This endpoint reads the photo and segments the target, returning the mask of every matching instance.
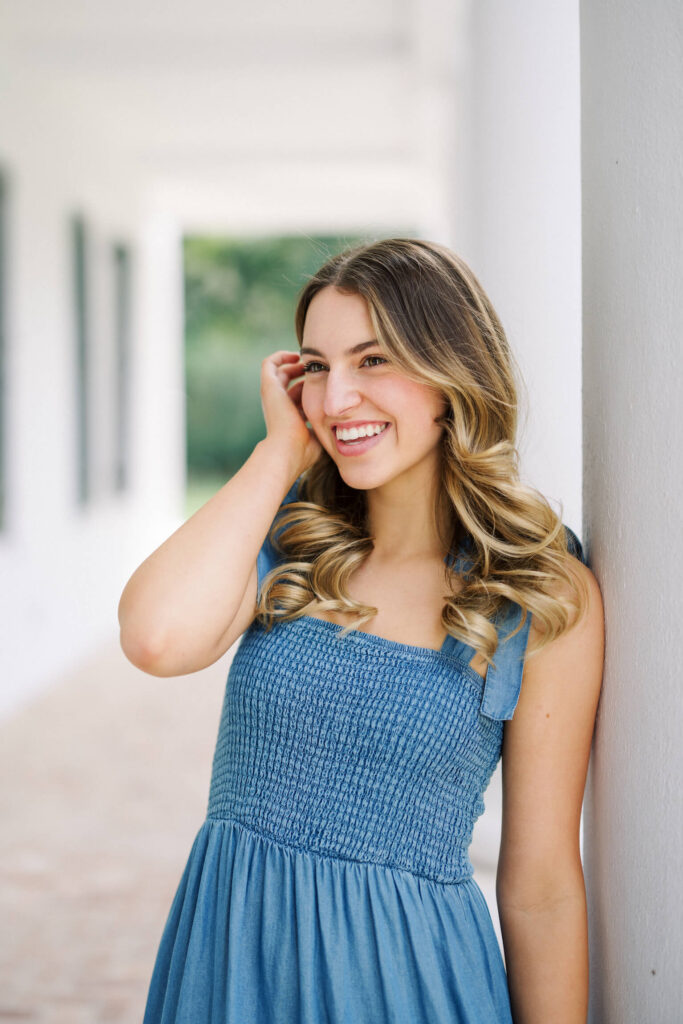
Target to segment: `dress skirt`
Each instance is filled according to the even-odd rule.
[[[505,971],[487,903],[472,877],[450,883],[437,882],[405,870],[314,853],[277,842],[233,820],[208,817],[198,831],[166,921],[153,972],[143,1024],[451,1024],[512,1024]]]

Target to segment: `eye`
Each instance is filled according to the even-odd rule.
[[[304,373],[315,373],[320,372],[311,368],[315,367],[324,366],[324,364],[314,361],[312,361],[304,365]],[[387,362],[386,358],[376,355],[369,355],[363,361],[363,363],[373,359],[379,360],[379,363],[373,365],[380,365]]]

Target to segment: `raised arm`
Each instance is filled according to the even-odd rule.
[[[216,494],[168,538],[136,569],[123,590],[118,609],[121,646],[127,658],[140,669],[157,676],[172,676],[195,672],[216,661],[247,627],[255,612],[257,555],[284,496],[302,471],[317,458],[321,446],[307,426],[300,408],[301,382],[287,389],[287,385],[302,372],[298,354],[281,350],[263,360],[261,374],[261,396],[268,436],[258,444],[243,466]]]
[[[587,581],[590,598],[587,613],[575,627],[526,661],[519,701],[512,720],[506,723],[503,744],[503,823],[497,881],[497,896],[514,1024],[585,1024],[588,1004],[588,945],[586,899],[579,843],[580,816],[603,670],[604,644],[603,606],[599,586],[591,570],[577,561],[576,569]]]

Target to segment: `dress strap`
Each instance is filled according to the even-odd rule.
[[[519,624],[524,613],[523,607],[509,600],[494,618],[498,633],[498,645],[493,657],[493,663],[487,669],[483,695],[480,710],[484,716],[498,720],[507,720],[512,719],[521,691],[525,652],[532,618],[531,613],[527,611],[526,619],[522,627],[513,637],[509,635]]]
[[[524,615],[524,609],[516,602],[508,601],[494,618],[499,634],[498,646],[493,658],[493,664],[487,670],[484,692],[480,710],[487,717],[500,720],[508,720],[512,718],[520,696],[527,643],[533,615],[527,610],[525,622],[514,636],[509,636],[519,625]],[[580,540],[569,527],[563,523],[569,552],[586,565],[585,555]]]
[[[487,667],[480,710],[486,717],[498,720],[512,719],[520,695],[526,646],[531,622],[531,613],[528,613],[524,626],[513,636],[508,636],[517,626],[522,618],[523,610],[519,604],[510,601],[492,618],[498,630],[498,644],[491,665]],[[441,651],[455,654],[469,665],[476,652],[476,648],[448,634]]]
[[[566,535],[568,549],[570,553],[585,565],[587,565],[587,559],[581,542],[575,533],[565,524],[563,523]]]
[[[508,720],[512,718],[518,702],[521,689],[525,655],[532,617],[528,610],[524,623],[514,636],[509,636],[518,626],[524,614],[523,608],[517,602],[507,601],[493,618],[498,632],[498,646],[486,674],[480,710],[484,716],[498,720]],[[454,564],[455,572],[467,573],[473,562],[468,556],[468,543],[464,540],[455,556],[449,554],[444,561]],[[563,523],[569,552],[584,564],[588,564],[581,542],[577,536],[567,525]],[[442,650],[461,651],[469,663],[476,649],[448,636]]]

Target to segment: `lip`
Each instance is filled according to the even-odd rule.
[[[337,438],[335,430],[333,433],[337,450],[341,455],[350,456],[360,455],[379,444],[391,428],[391,424],[387,424],[384,430],[361,441],[354,443],[345,442]],[[367,423],[372,421],[363,421]],[[347,423],[343,425],[347,427]]]

